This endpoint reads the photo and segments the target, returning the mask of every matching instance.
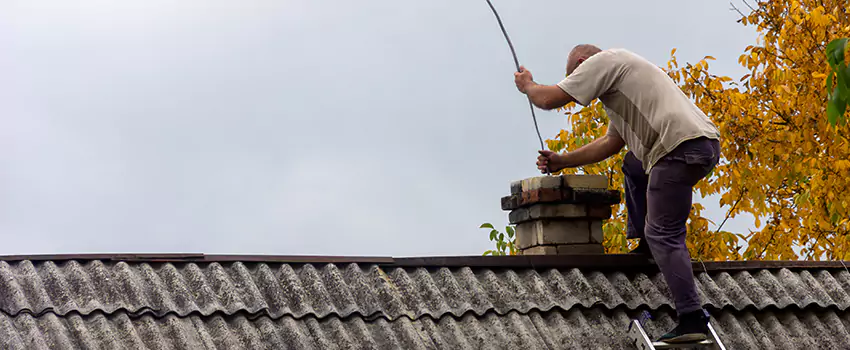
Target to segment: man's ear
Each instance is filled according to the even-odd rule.
[[[582,58],[584,57],[578,59],[576,64],[576,68],[582,63],[586,60],[586,58]]]

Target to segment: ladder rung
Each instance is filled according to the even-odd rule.
[[[696,343],[677,343],[655,342],[651,340],[644,330],[639,320],[632,320],[629,326],[628,333],[632,341],[636,348],[642,350],[692,348],[697,348],[725,350],[725,346],[720,342],[716,332],[710,322],[708,325],[710,338]]]
[[[705,340],[697,343],[686,343],[682,344],[674,343],[673,344],[664,342],[653,342],[652,344],[654,348],[659,350],[664,349],[693,348],[709,348],[715,344],[710,340]]]

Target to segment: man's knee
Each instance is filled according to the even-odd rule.
[[[659,245],[668,247],[673,246],[677,246],[684,243],[687,231],[686,223],[676,221],[666,222],[659,222],[648,220],[645,224],[645,235],[646,239]]]

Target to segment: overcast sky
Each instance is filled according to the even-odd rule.
[[[500,209],[500,197],[508,194],[510,181],[539,175],[534,165],[538,144],[525,97],[515,90],[511,54],[485,1],[201,0],[164,1],[50,0],[0,0],[0,216],[1,254],[123,252],[184,252],[308,255],[478,255],[492,246],[480,223],[506,224],[507,214]],[[581,43],[627,48],[662,66],[675,46],[681,63],[713,54],[712,71],[737,78],[745,73],[735,60],[756,37],[754,31],[735,22],[737,15],[722,1],[495,1],[520,58],[540,83],[552,84],[562,78],[569,48]],[[550,138],[567,125],[562,113],[537,111],[542,135]],[[744,233],[752,221],[742,218],[726,225]],[[710,218],[720,221],[724,213],[708,200]]]

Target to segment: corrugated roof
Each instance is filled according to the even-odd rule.
[[[123,311],[108,315],[99,312],[88,316],[74,314],[62,317],[52,314],[35,317],[28,315],[12,317],[0,313],[0,348],[5,349],[213,349],[516,349],[635,349],[624,335],[631,315],[621,309],[610,311],[577,308],[567,311],[531,312],[527,314],[512,312],[505,315],[490,313],[480,316],[468,314],[458,318],[448,316],[437,320],[426,318],[414,321],[404,318],[393,321],[381,319],[367,321],[360,317],[319,319],[312,317],[297,319],[288,316],[276,319],[263,316],[253,319],[243,314],[181,317],[174,315],[158,318],[151,315],[132,317]],[[850,343],[849,314],[830,310],[792,312],[763,310],[755,312],[722,311],[714,314],[716,328],[728,349],[846,349]],[[654,320],[648,322],[646,329],[650,334],[661,334],[675,324],[668,312],[657,312]]]
[[[635,309],[645,306],[655,309],[673,305],[666,283],[659,273],[604,272],[574,268],[557,269],[383,268],[377,265],[327,264],[323,266],[255,263],[150,263],[104,262],[95,260],[83,263],[72,261],[62,263],[25,261],[14,263],[0,262],[0,311],[10,314],[52,312],[58,314],[127,311],[133,314],[151,313],[156,316],[225,313],[263,314],[275,318],[290,316],[297,318],[357,315],[390,319],[405,317],[416,320],[423,317],[440,318],[447,314],[458,316],[470,312],[481,315],[491,311],[501,314],[558,308],[568,310],[576,306]],[[698,290],[706,306],[715,309],[731,308],[735,310],[816,306],[846,310],[850,304],[850,274],[845,270],[779,270],[765,270],[698,273]]]
[[[663,277],[650,267],[630,264],[634,257],[566,257],[559,259],[428,258],[347,260],[339,257],[323,263],[320,257],[308,257],[289,264],[282,258],[264,262],[256,256],[242,261],[232,256],[213,261],[203,255],[190,257],[172,256],[165,261],[135,256],[130,262],[119,259],[24,260],[0,261],[0,349],[77,349],[81,348],[136,349],[401,349],[632,349],[626,337],[627,322],[643,309],[656,315],[646,328],[655,337],[673,327],[673,304]],[[850,274],[843,264],[828,263],[726,262],[709,264],[697,274],[698,289],[728,349],[850,349]]]

